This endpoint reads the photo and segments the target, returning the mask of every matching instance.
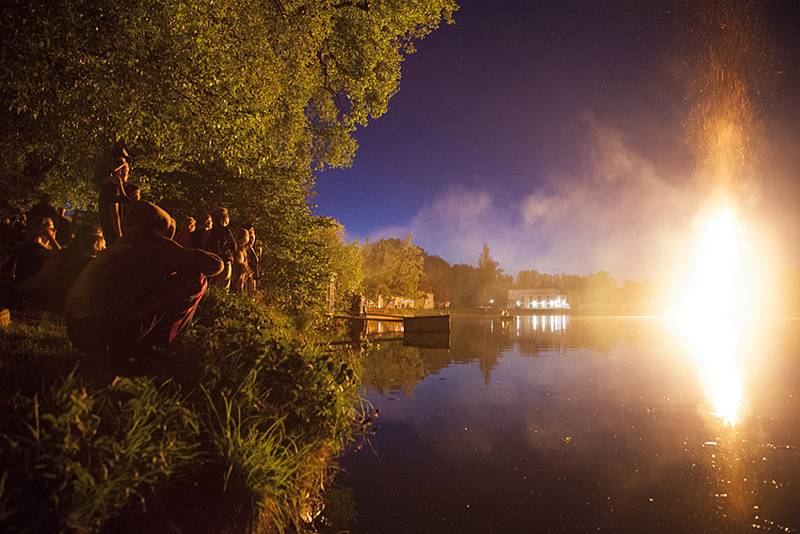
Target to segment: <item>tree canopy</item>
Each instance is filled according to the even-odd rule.
[[[363,248],[364,264],[364,284],[368,295],[373,298],[379,294],[386,296],[402,296],[412,298],[417,296],[424,263],[423,250],[412,242],[412,235],[402,240],[395,238],[383,239],[370,243],[366,243]]]
[[[355,130],[382,115],[398,89],[403,59],[414,50],[414,42],[451,19],[457,6],[454,0],[85,0],[10,0],[0,3],[0,168],[0,197],[24,208],[42,191],[51,193],[56,203],[94,211],[97,180],[107,153],[115,144],[124,143],[133,159],[131,178],[141,186],[146,199],[160,203],[177,215],[194,215],[221,205],[230,208],[233,222],[255,223],[268,255],[263,286],[279,304],[305,309],[324,294],[335,254],[320,236],[331,223],[314,216],[309,200],[313,192],[315,173],[325,168],[349,166],[356,152]]]
[[[0,32],[4,36],[0,58],[0,143],[4,156],[0,169],[4,180],[2,195],[14,197],[42,183],[51,191],[88,194],[98,160],[116,140],[126,143],[138,167],[153,174],[184,170],[191,165],[219,164],[244,177],[257,179],[270,172],[308,182],[310,170],[349,165],[357,148],[352,132],[385,112],[390,98],[398,89],[403,58],[414,50],[412,44],[452,17],[457,6],[453,0],[136,0],[66,1],[55,4],[44,0],[7,0],[0,8]]]

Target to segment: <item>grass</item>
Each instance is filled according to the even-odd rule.
[[[357,377],[351,353],[329,353],[312,337],[302,335],[289,320],[245,299],[213,291],[203,302],[193,326],[173,350],[161,352],[144,370],[113,358],[92,359],[71,348],[58,317],[45,316],[34,322],[15,323],[0,335],[0,529],[16,532],[136,532],[147,530],[206,532],[237,532],[304,531],[320,510],[320,496],[329,478],[331,460],[343,450],[357,417]]]

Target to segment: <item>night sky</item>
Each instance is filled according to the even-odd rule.
[[[346,226],[348,238],[373,239],[414,234],[415,243],[453,263],[475,263],[485,242],[506,273],[532,267],[545,272],[591,272],[603,269],[623,279],[653,276],[684,239],[705,196],[693,179],[694,162],[684,126],[688,112],[684,62],[691,63],[682,35],[680,8],[675,2],[462,1],[454,25],[444,26],[417,45],[418,51],[405,62],[399,91],[385,115],[356,133],[360,146],[352,168],[323,172],[318,178],[317,213],[335,217]],[[800,218],[795,210],[800,170],[800,3],[787,1],[764,5],[765,28],[776,46],[775,67],[752,103],[764,128],[768,149],[763,155],[759,194],[747,202],[748,213],[776,243],[786,262],[796,261],[796,244],[800,238]]]

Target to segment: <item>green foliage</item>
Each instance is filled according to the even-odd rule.
[[[0,3],[0,152],[0,197],[25,207],[40,190],[52,193],[54,202],[95,211],[97,178],[108,172],[103,160],[113,143],[124,142],[133,158],[132,179],[142,185],[144,198],[160,203],[175,215],[191,215],[223,205],[231,209],[234,223],[248,221],[256,225],[267,255],[261,283],[267,301],[297,315],[318,313],[331,273],[340,268],[318,237],[328,223],[313,216],[308,200],[314,186],[314,171],[351,164],[357,147],[353,132],[386,112],[389,100],[399,88],[402,61],[414,50],[413,43],[437,28],[442,21],[452,22],[455,0],[406,1],[256,0],[106,0],[90,3],[68,0],[54,7],[46,0],[11,0]]]
[[[349,165],[357,148],[352,132],[386,111],[390,97],[398,90],[402,61],[413,49],[413,40],[426,36],[444,20],[450,22],[457,6],[453,0],[364,2],[226,0],[106,1],[89,3],[72,0],[60,3],[57,9],[44,0],[9,0],[0,6],[0,32],[4,36],[0,61],[0,121],[4,168],[1,173],[30,189],[38,185],[66,196],[79,191],[86,202],[91,188],[75,189],[91,183],[99,159],[115,140],[125,140],[138,164],[157,173],[185,170],[187,165],[217,163],[239,174],[261,176],[284,171],[303,173],[328,166]],[[10,188],[1,194],[25,194]]]
[[[364,384],[377,389],[381,394],[393,390],[401,390],[410,397],[415,386],[423,380],[426,375],[420,349],[415,347],[406,347],[396,344],[388,344],[377,350],[370,350],[365,358],[363,380]]]
[[[93,531],[121,524],[136,531],[153,525],[204,532],[249,531],[270,526],[276,530],[299,529],[311,521],[325,483],[331,458],[342,450],[357,416],[357,373],[350,353],[327,353],[317,341],[300,335],[290,319],[238,296],[213,291],[203,301],[194,325],[180,340],[175,353],[162,352],[144,377],[119,378],[125,363],[112,358],[105,364],[111,372],[100,369],[103,363],[70,350],[62,327],[32,328],[16,325],[0,336],[0,414],[2,446],[0,450],[0,513],[12,529],[38,531]],[[22,339],[39,349],[28,356],[12,348]],[[65,379],[50,370],[63,368],[64,362],[78,365]],[[40,369],[39,381],[31,380],[29,369]]]
[[[402,240],[396,238],[382,239],[372,243],[368,242],[363,247],[365,286],[368,295],[373,298],[380,294],[386,296],[401,296],[413,298],[417,296],[424,263],[423,249],[413,244],[411,234]]]
[[[278,525],[301,524],[307,517],[308,494],[314,495],[321,489],[330,456],[338,453],[350,435],[351,426],[356,416],[356,393],[357,375],[350,359],[324,352],[316,341],[298,336],[285,316],[269,312],[251,301],[222,292],[214,292],[204,301],[195,326],[183,342],[182,353],[207,362],[201,382],[204,398],[202,408],[196,408],[209,416],[202,418],[220,476],[218,483],[228,493],[256,504],[254,512],[265,513]]]
[[[358,241],[345,242],[344,227],[330,219],[330,224],[318,230],[317,239],[325,254],[329,270],[332,274],[335,285],[336,308],[340,310],[348,310],[350,305],[350,299],[352,295],[363,291],[364,278],[363,259]]]
[[[10,482],[2,496],[7,525],[30,531],[54,531],[97,530],[118,510],[134,499],[143,499],[145,489],[166,481],[169,476],[188,467],[197,458],[196,421],[194,414],[184,408],[175,396],[165,392],[150,380],[117,378],[108,386],[91,390],[73,373],[32,397],[19,393],[3,398],[0,454],[4,471],[3,479]]]
[[[423,273],[420,286],[423,291],[432,292],[437,302],[450,302],[453,298],[454,281],[453,280],[453,271],[451,265],[439,256],[424,255]]]

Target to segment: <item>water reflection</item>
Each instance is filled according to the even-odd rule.
[[[740,331],[710,317],[699,322],[703,335],[680,337],[676,327],[657,320],[568,318],[550,327],[550,317],[523,317],[518,321],[454,320],[450,351],[385,344],[367,356],[364,375],[365,395],[381,413],[372,446],[343,458],[342,481],[353,488],[359,519],[352,532],[655,532],[740,532],[752,529],[793,532],[800,528],[796,507],[800,494],[794,482],[800,478],[800,372],[799,323],[761,340],[761,364],[748,373],[748,418],[731,427],[706,416],[705,397],[729,400],[711,404],[720,415],[742,412],[742,377],[737,361],[744,350]],[[703,383],[708,389],[698,389],[695,357],[703,353]]]
[[[395,323],[384,324],[379,333],[376,327],[370,334],[381,334],[382,342],[376,338],[374,350],[367,354],[365,361],[364,384],[381,392],[401,391],[408,395],[429,375],[438,373],[453,364],[463,364],[477,362],[485,385],[491,382],[492,374],[505,354],[513,353],[528,357],[538,357],[543,354],[564,354],[569,350],[590,349],[606,354],[621,338],[632,335],[633,330],[622,324],[609,329],[608,324],[572,319],[567,315],[531,316],[516,316],[508,320],[495,319],[479,321],[454,318],[452,322],[452,333],[443,344],[412,343],[401,347],[390,341],[392,333],[402,335]]]
[[[518,338],[523,336],[527,337],[539,332],[544,333],[550,332],[551,333],[567,331],[569,320],[569,315],[532,315],[530,316],[517,316],[513,319],[515,323],[515,336]]]
[[[688,340],[694,357],[697,362],[703,388],[715,415],[729,425],[733,425],[738,421],[743,395],[743,379],[740,367],[740,343],[741,329],[724,317],[710,317],[701,324],[691,321],[681,322],[681,331]]]

